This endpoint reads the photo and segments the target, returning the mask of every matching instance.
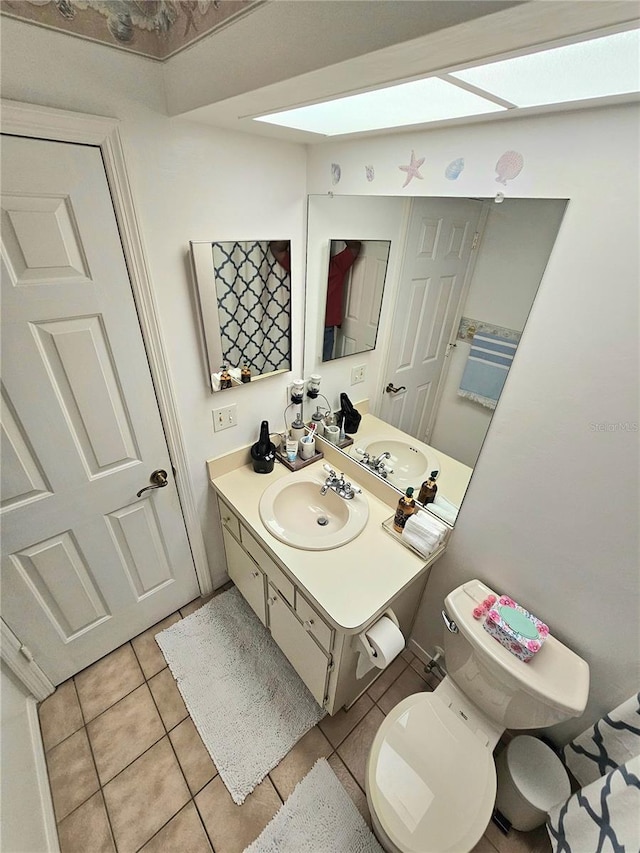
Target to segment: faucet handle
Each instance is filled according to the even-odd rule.
[[[335,478],[337,476],[335,471],[329,464],[325,463],[323,465],[323,469],[328,472],[331,476]]]

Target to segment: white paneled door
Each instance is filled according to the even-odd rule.
[[[350,269],[345,284],[342,325],[336,336],[336,358],[374,349],[376,341],[390,244],[386,241],[363,241],[357,261]]]
[[[2,478],[1,501],[2,547],[2,617],[53,683],[58,684],[198,595],[198,586],[101,155],[98,147],[2,136]],[[166,486],[138,494],[158,468],[168,473]]]
[[[398,389],[385,391],[379,417],[428,444],[434,420],[437,391],[466,279],[483,203],[470,199],[414,199],[407,235],[406,249],[397,297],[384,387]]]

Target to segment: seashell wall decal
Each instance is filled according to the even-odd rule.
[[[331,165],[331,179],[333,185],[337,185],[341,178],[341,168],[339,164],[333,163]]]
[[[375,177],[375,173],[374,168],[372,165],[367,165],[366,164],[365,169],[366,178],[368,182],[372,182],[373,181]]]
[[[453,181],[457,179],[464,169],[464,165],[465,163],[464,158],[458,158],[449,163],[444,172],[446,179]]]
[[[516,151],[509,150],[505,152],[499,159],[496,164],[495,170],[497,174],[496,181],[506,185],[507,181],[516,178],[520,173],[524,165],[524,159],[522,154]]]

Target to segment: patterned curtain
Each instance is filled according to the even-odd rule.
[[[222,348],[225,364],[231,368],[248,364],[254,376],[290,367],[290,276],[270,253],[268,241],[212,243],[212,247]]]

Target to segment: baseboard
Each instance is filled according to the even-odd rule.
[[[408,645],[409,650],[413,652],[425,665],[431,662],[433,658],[430,654],[423,649],[413,638],[410,638]]]
[[[40,728],[37,707],[37,700],[33,697],[26,697],[26,709],[32,743],[38,790],[41,807],[43,827],[46,838],[48,853],[60,853],[58,835],[49,782],[43,743]]]

